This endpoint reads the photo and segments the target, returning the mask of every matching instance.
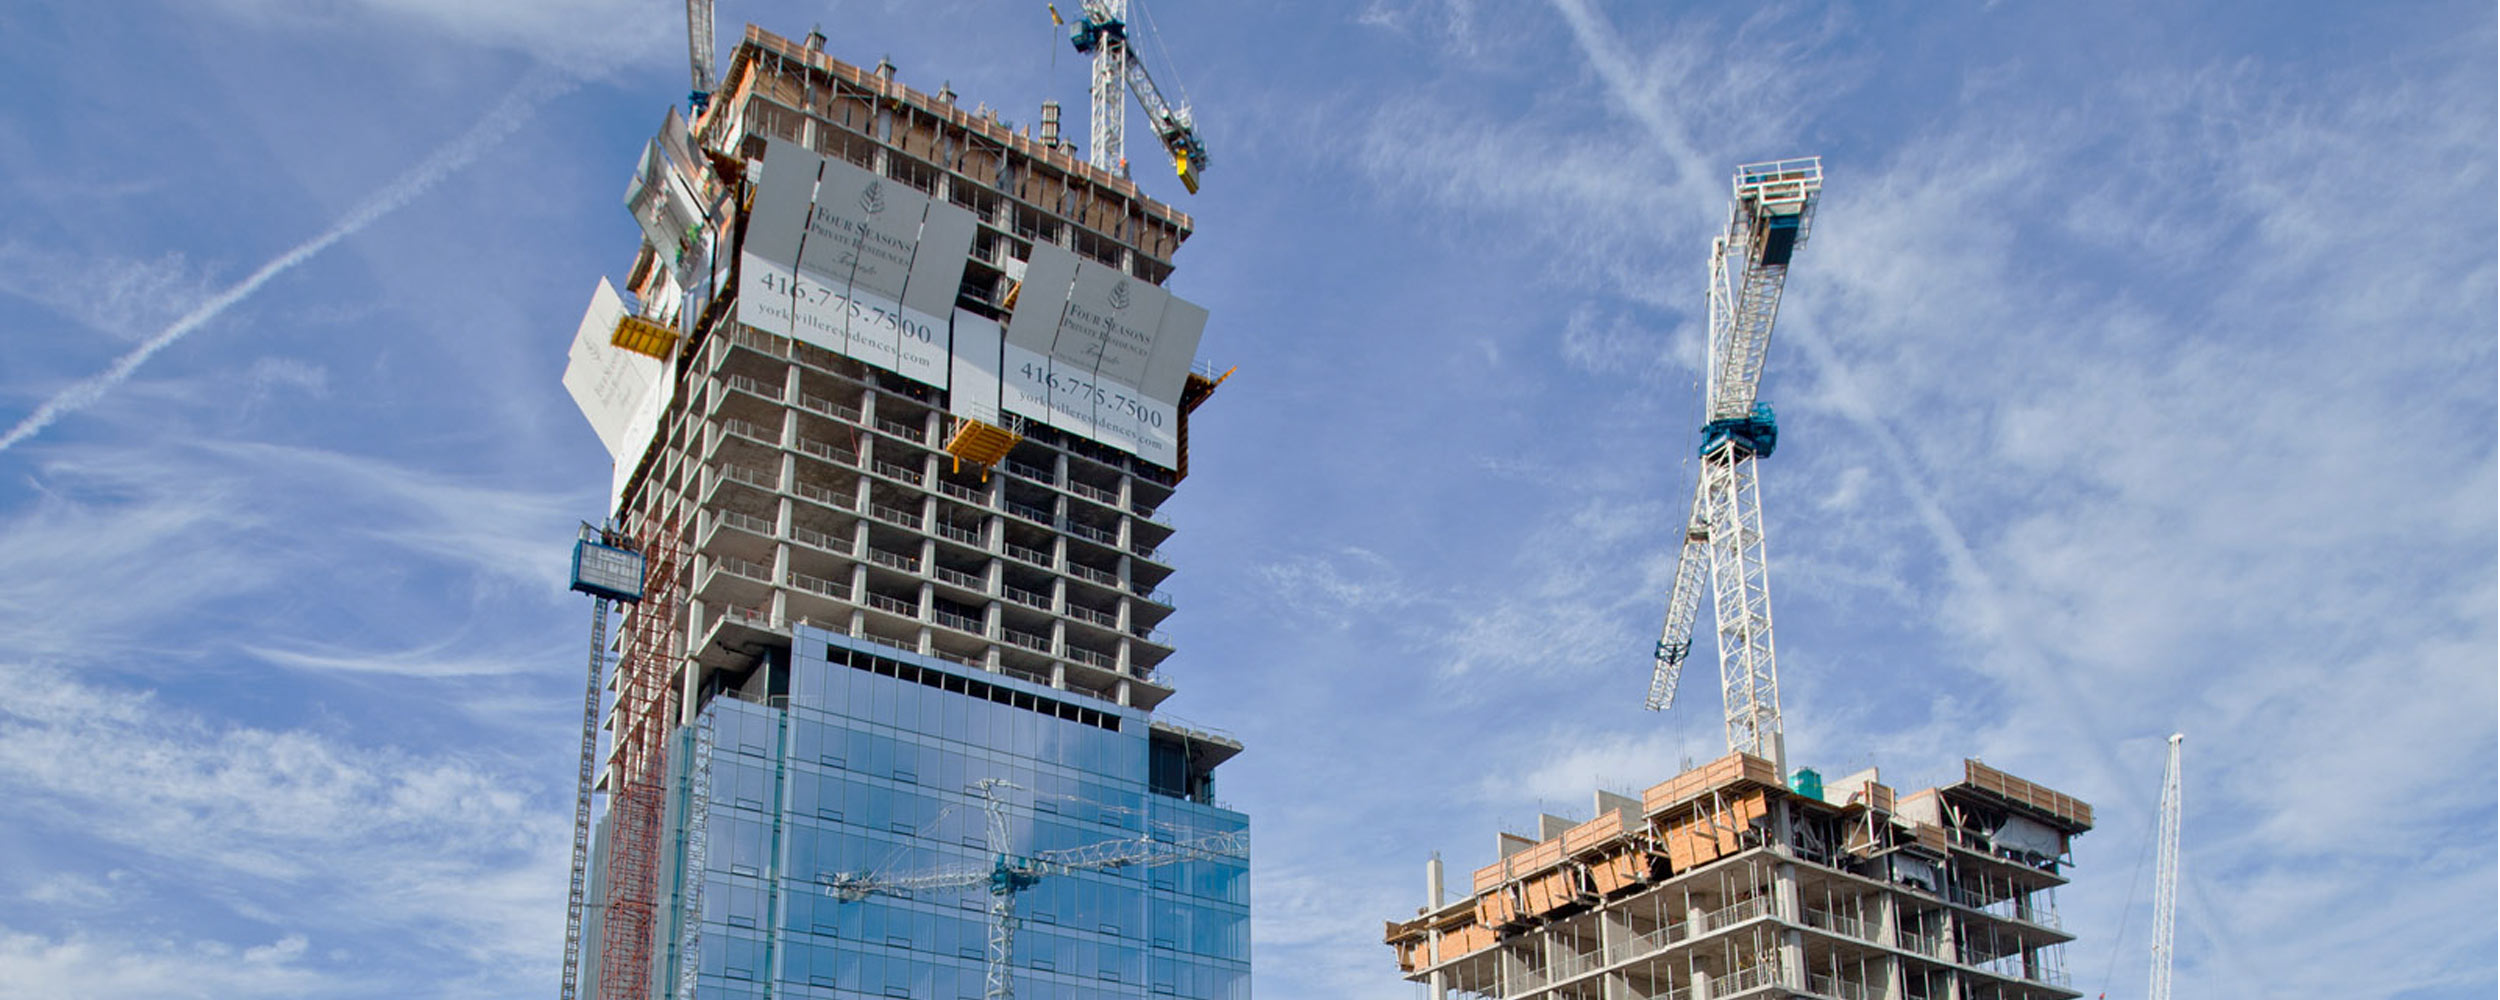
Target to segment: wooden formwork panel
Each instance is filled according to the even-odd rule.
[[[1749,782],[1770,787],[1781,787],[1780,777],[1775,767],[1766,759],[1742,753],[1733,753],[1647,789],[1642,796],[1644,814],[1653,817],[1664,811],[1697,799],[1713,791]]]
[[[1519,910],[1506,891],[1497,890],[1479,896],[1477,902],[1477,918],[1479,926],[1494,927],[1510,924],[1519,918]]]
[[[1498,935],[1491,928],[1481,925],[1474,925],[1450,932],[1445,932],[1440,939],[1440,959],[1446,962],[1493,946],[1498,940]]]
[[[1568,855],[1576,856],[1620,837],[1623,832],[1622,814],[1615,812],[1607,812],[1590,821],[1578,825],[1564,832],[1561,839],[1563,852]]]
[[[1576,900],[1579,895],[1572,871],[1563,869],[1526,881],[1523,887],[1526,916],[1542,916]]]
[[[1609,895],[1640,882],[1644,874],[1644,853],[1637,850],[1627,851],[1591,864],[1589,870],[1592,882],[1597,892],[1603,895]]]
[[[2066,794],[1987,766],[1976,760],[1966,759],[1964,784],[2028,807],[2064,821],[2074,828],[2089,829],[2093,823],[2093,811],[2089,804]]]

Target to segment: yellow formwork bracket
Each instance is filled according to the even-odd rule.
[[[956,467],[959,471],[962,463],[968,461],[986,468],[1002,460],[1022,439],[1021,435],[998,426],[974,419],[962,419],[946,446],[946,450],[955,460]]]
[[[657,359],[667,360],[679,337],[675,329],[631,314],[622,317],[611,337],[612,346]]]

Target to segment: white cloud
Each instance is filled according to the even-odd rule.
[[[422,935],[422,949],[498,973],[540,969],[552,958],[561,912],[546,905],[563,879],[563,818],[530,805],[537,782],[456,754],[358,746],[312,732],[226,724],[161,704],[153,693],[81,683],[53,671],[0,663],[0,784],[29,830],[67,831],[182,870],[180,881],[158,886],[231,908],[248,919],[320,927],[335,935]],[[0,957],[37,975],[58,976],[88,960],[118,969],[97,988],[140,991],[207,958],[200,981],[242,995],[278,994],[324,985],[301,967],[308,948],[301,934],[234,955],[141,943],[12,937]]]
[[[338,987],[339,981],[302,966],[301,959],[309,941],[296,933],[270,943],[237,950],[224,942],[149,940],[79,933],[57,939],[0,929],[0,998],[39,998],[76,997],[98,1000],[177,1000],[182,997],[209,1000],[302,996]]]
[[[599,76],[615,72],[619,63],[644,63],[673,55],[683,60],[686,28],[681,8],[622,0],[535,0],[526,4],[481,0],[217,0],[217,6],[236,16],[277,29],[295,31],[314,27],[348,31],[376,32],[415,29],[453,42],[517,50],[581,76]],[[725,45],[735,43],[734,23],[730,32],[715,32]]]

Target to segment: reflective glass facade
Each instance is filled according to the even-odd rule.
[[[1142,839],[1167,842],[1247,829],[1243,814],[1172,794],[1172,781],[1152,781],[1149,713],[800,625],[780,677],[758,686],[761,696],[716,695],[679,739],[670,829],[678,836],[663,933],[672,938],[660,982],[671,995],[711,998],[815,997],[982,998],[994,899],[987,883],[842,899],[826,886],[839,875],[895,881],[936,874],[993,870],[980,780],[1001,779],[1013,857]],[[1250,995],[1247,858],[1221,857],[1050,874],[1015,894],[1014,994],[1028,1000],[1161,996],[1245,1000]]]

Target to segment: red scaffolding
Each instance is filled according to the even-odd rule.
[[[683,560],[675,517],[645,517],[636,538],[648,564],[644,598],[629,615],[617,673],[618,697],[611,715],[614,747],[609,783],[609,828],[603,868],[605,886],[598,987],[599,1000],[651,1000],[654,996],[660,857],[666,843],[667,740],[678,711],[673,667],[682,659]]]

